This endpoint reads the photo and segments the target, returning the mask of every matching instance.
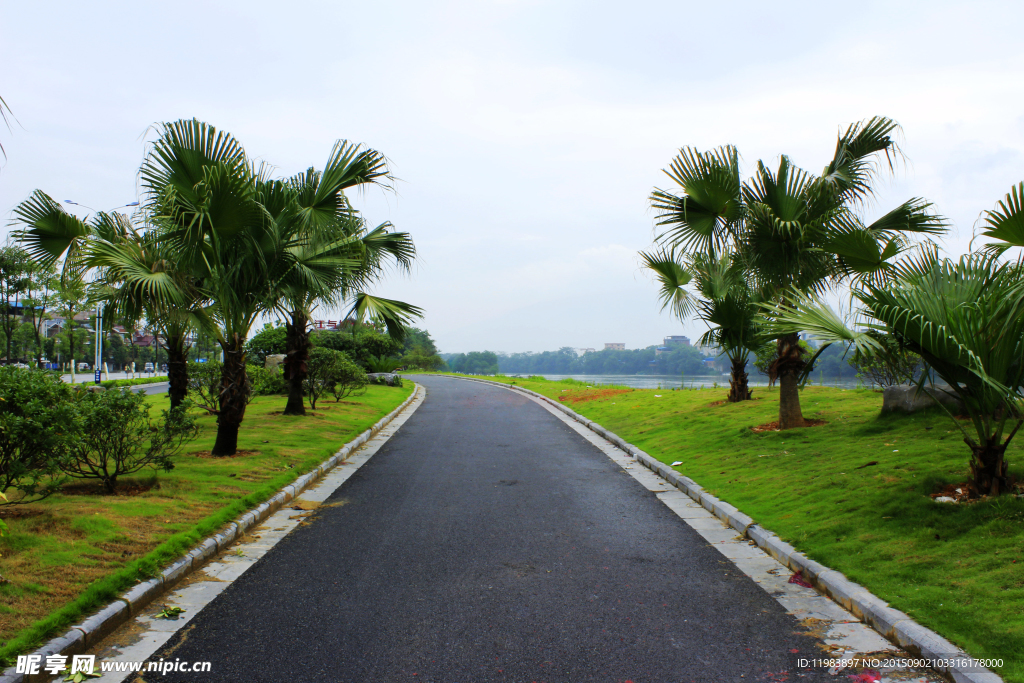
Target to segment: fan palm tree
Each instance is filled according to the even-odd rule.
[[[1024,420],[1024,273],[1014,264],[1000,263],[997,255],[980,253],[963,256],[956,262],[939,258],[933,249],[899,266],[897,278],[885,284],[866,282],[852,293],[860,302],[866,330],[855,331],[816,296],[791,290],[786,304],[774,303],[772,329],[782,335],[805,329],[826,343],[849,343],[861,355],[883,357],[889,348],[879,342],[877,332],[894,335],[903,346],[920,355],[930,370],[949,385],[948,391],[958,396],[971,420],[972,434],[944,407],[971,450],[970,471],[976,493],[998,495],[1011,489],[1004,452]]]
[[[702,252],[682,260],[677,254],[664,250],[655,252],[641,252],[640,256],[646,268],[652,270],[661,286],[660,291],[662,310],[669,308],[682,321],[694,313],[710,327],[698,342],[703,346],[715,346],[721,349],[731,361],[730,391],[727,398],[730,403],[752,399],[746,367],[750,352],[755,352],[761,343],[758,326],[760,319],[756,296],[749,289],[742,263],[727,253],[714,260]],[[697,293],[690,293],[685,287],[693,283]]]
[[[287,180],[260,182],[258,190],[260,200],[272,220],[272,228],[280,253],[269,251],[269,271],[274,279],[272,288],[273,308],[286,317],[286,355],[283,372],[289,385],[289,397],[284,414],[304,415],[303,384],[306,377],[310,349],[309,326],[312,311],[317,305],[339,306],[352,296],[356,289],[379,277],[389,256],[401,268],[408,269],[415,254],[414,244],[406,233],[392,232],[390,222],[367,231],[364,221],[350,205],[344,193],[348,188],[369,184],[382,184],[391,179],[383,154],[342,140],[336,143],[322,172],[312,168]],[[393,333],[400,336],[402,327],[397,327]]]
[[[838,139],[833,158],[819,177],[797,168],[783,155],[775,172],[759,161],[753,177],[741,183],[736,149],[730,145],[706,152],[684,147],[665,172],[681,187],[681,193],[657,189],[651,195],[651,204],[658,213],[658,225],[666,228],[656,239],[661,246],[689,254],[703,253],[711,258],[727,249],[743,264],[752,288],[762,300],[776,302],[785,310],[792,292],[818,295],[847,283],[865,282],[880,283],[892,276],[894,258],[912,247],[913,234],[936,235],[946,230],[944,221],[930,212],[930,204],[913,198],[868,225],[857,214],[855,209],[873,196],[871,187],[883,160],[891,170],[900,153],[892,137],[898,124],[880,116],[850,126]],[[799,380],[808,367],[796,331],[777,337],[778,355],[770,370],[771,379],[780,381],[779,423],[782,429],[804,426],[798,391]]]
[[[172,408],[180,404],[187,393],[187,338],[197,324],[203,324],[202,297],[191,277],[177,266],[174,251],[158,230],[141,231],[125,214],[100,212],[84,219],[68,214],[59,203],[38,189],[14,210],[15,221],[23,227],[15,235],[34,258],[46,268],[62,260],[62,281],[81,283],[86,271],[95,270],[97,277],[89,286],[89,300],[93,303],[105,303],[108,307],[105,321],[109,327],[118,321],[133,330],[143,314],[163,337],[168,350],[169,392]]]
[[[305,336],[310,302],[330,298],[332,289],[340,286],[335,275],[359,264],[339,243],[338,226],[353,216],[343,192],[345,188],[389,178],[382,155],[343,141],[336,144],[324,172],[310,171],[289,181],[271,180],[266,166],[254,167],[235,137],[195,119],[163,124],[139,173],[146,196],[145,207],[179,255],[182,268],[195,276],[204,295],[212,302],[211,313],[219,325],[218,340],[224,355],[214,455],[233,455],[248,398],[245,341],[256,319],[290,300],[297,318],[292,321],[293,337]],[[291,364],[302,366],[301,352]]]
[[[272,295],[272,275],[268,270],[273,254],[288,254],[277,241],[269,213],[260,201],[259,187],[268,182],[264,168],[255,168],[234,136],[194,119],[162,124],[139,172],[145,194],[144,209],[160,226],[164,237],[178,255],[180,267],[196,277],[206,298],[213,302],[212,314],[218,325],[218,341],[224,355],[214,455],[231,455],[237,451],[237,431],[244,417],[249,388],[246,372],[245,341],[254,321],[266,310]]]

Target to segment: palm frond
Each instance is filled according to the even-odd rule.
[[[686,320],[696,311],[696,304],[695,297],[684,288],[693,280],[692,273],[682,264],[678,262],[673,253],[663,250],[656,252],[640,252],[640,257],[645,267],[653,272],[660,286],[659,295],[662,311],[669,307],[673,314],[681,320]]]
[[[1024,182],[1021,182],[1008,193],[1003,200],[999,201],[995,210],[985,212],[985,230],[980,234],[999,241],[987,244],[987,249],[1000,253],[1011,247],[1024,247],[1024,187]]]
[[[358,292],[353,299],[353,305],[346,317],[353,316],[357,321],[372,320],[378,320],[385,324],[389,336],[398,341],[403,341],[406,329],[416,318],[422,318],[424,311],[418,307],[404,302],[373,296],[364,292]]]

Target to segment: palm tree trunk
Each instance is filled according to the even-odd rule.
[[[188,390],[188,375],[187,362],[188,346],[186,346],[184,335],[165,336],[168,355],[168,374],[169,386],[168,391],[171,409],[178,407],[185,400]]]
[[[773,373],[780,381],[779,424],[782,430],[806,426],[801,409],[798,382],[806,363],[803,359],[803,352],[799,344],[799,336],[795,332],[778,338],[778,356],[773,366]]]
[[[970,466],[974,486],[979,494],[996,496],[1010,490],[1010,482],[1008,476],[1008,465],[1005,460],[1006,443],[1000,444],[997,436],[992,436],[983,444],[972,446],[972,460]]]
[[[244,339],[235,334],[232,338],[227,339],[221,343],[224,354],[219,401],[220,409],[217,422],[218,426],[216,439],[211,455],[218,456],[234,455],[237,450],[237,439],[239,427],[243,419],[247,402],[249,387],[245,369],[245,359]]]
[[[303,383],[307,375],[310,345],[308,326],[308,321],[303,310],[294,310],[291,314],[291,321],[286,324],[286,356],[283,363],[284,376],[288,384],[289,390],[288,400],[283,415],[305,415]]]
[[[751,400],[752,394],[748,387],[748,376],[745,370],[747,360],[747,356],[731,359],[731,372],[730,391],[728,397],[728,402],[737,402],[747,400]]]

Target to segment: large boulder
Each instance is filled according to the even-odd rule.
[[[930,408],[937,407],[940,403],[955,414],[961,414],[963,410],[963,405],[949,386],[944,384],[918,387],[917,385],[896,385],[884,388],[882,412],[896,412],[913,413]]]
[[[283,372],[282,364],[286,358],[286,354],[272,354],[265,357],[265,369],[276,375]]]
[[[402,387],[402,380],[401,376],[393,373],[368,373],[367,376],[371,384],[376,384],[397,387]]]

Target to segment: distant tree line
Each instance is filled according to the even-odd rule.
[[[724,354],[712,355],[691,346],[676,346],[656,355],[656,346],[643,349],[595,351],[580,355],[570,346],[554,351],[502,354],[486,351],[442,355],[450,371],[468,374],[543,374],[630,375],[640,374],[661,375],[704,375],[724,372],[729,369],[729,360]],[[830,346],[816,360],[811,382],[857,379],[859,369],[851,364],[854,355],[841,346]],[[767,374],[751,364],[748,370],[763,375]]]

